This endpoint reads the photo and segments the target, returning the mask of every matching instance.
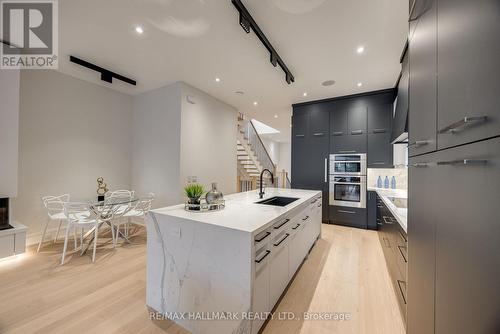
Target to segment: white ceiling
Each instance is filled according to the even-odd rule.
[[[258,119],[281,131],[274,139],[289,142],[291,103],[344,95],[393,87],[400,70],[399,58],[406,38],[408,1],[390,0],[242,0],[245,5],[294,75],[295,83],[287,85],[282,69],[271,66],[268,53],[253,32],[247,35],[239,25],[238,12],[229,0],[59,0],[60,71],[90,81],[130,94],[136,94],[177,81],[184,81],[232,105],[251,117]],[[137,80],[139,84],[135,87],[116,81],[111,85],[100,81],[98,74],[68,62],[69,55],[80,57]],[[329,87],[321,86],[322,81],[333,79],[337,83]],[[134,30],[136,24],[144,27],[144,35],[138,35]],[[355,50],[360,44],[365,46],[365,53],[359,56]],[[234,91],[243,91],[244,95],[237,95]],[[357,87],[357,82],[363,82],[363,87]],[[220,77],[221,81],[216,84],[215,77]]]

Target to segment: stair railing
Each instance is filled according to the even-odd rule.
[[[275,166],[272,160],[254,126],[252,122],[248,121],[243,127],[244,134],[245,138],[249,143],[254,153],[261,165],[265,169],[269,169],[275,175]]]

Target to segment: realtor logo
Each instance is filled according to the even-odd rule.
[[[2,20],[0,33],[2,42],[1,51],[0,68],[5,69],[56,69],[58,64],[57,59],[58,44],[57,5],[57,0],[36,0],[28,1],[2,0],[0,3],[1,12],[0,16]]]

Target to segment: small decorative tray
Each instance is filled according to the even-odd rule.
[[[200,204],[191,204],[187,202],[185,204],[185,209],[186,211],[195,212],[202,212],[219,211],[225,208],[225,202],[226,201],[222,200],[218,203],[214,204],[208,204],[205,199],[200,199]]]

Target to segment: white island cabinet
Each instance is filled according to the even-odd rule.
[[[266,189],[265,199],[277,196],[297,198],[297,200],[283,207],[254,203],[259,201],[257,190],[226,196],[226,207],[223,211],[204,213],[185,212],[183,204],[175,206],[153,210],[148,218],[147,265],[147,305],[156,312],[156,316],[169,318],[194,334],[257,333],[263,324],[267,314],[271,312],[321,232],[321,191],[288,189]]]

